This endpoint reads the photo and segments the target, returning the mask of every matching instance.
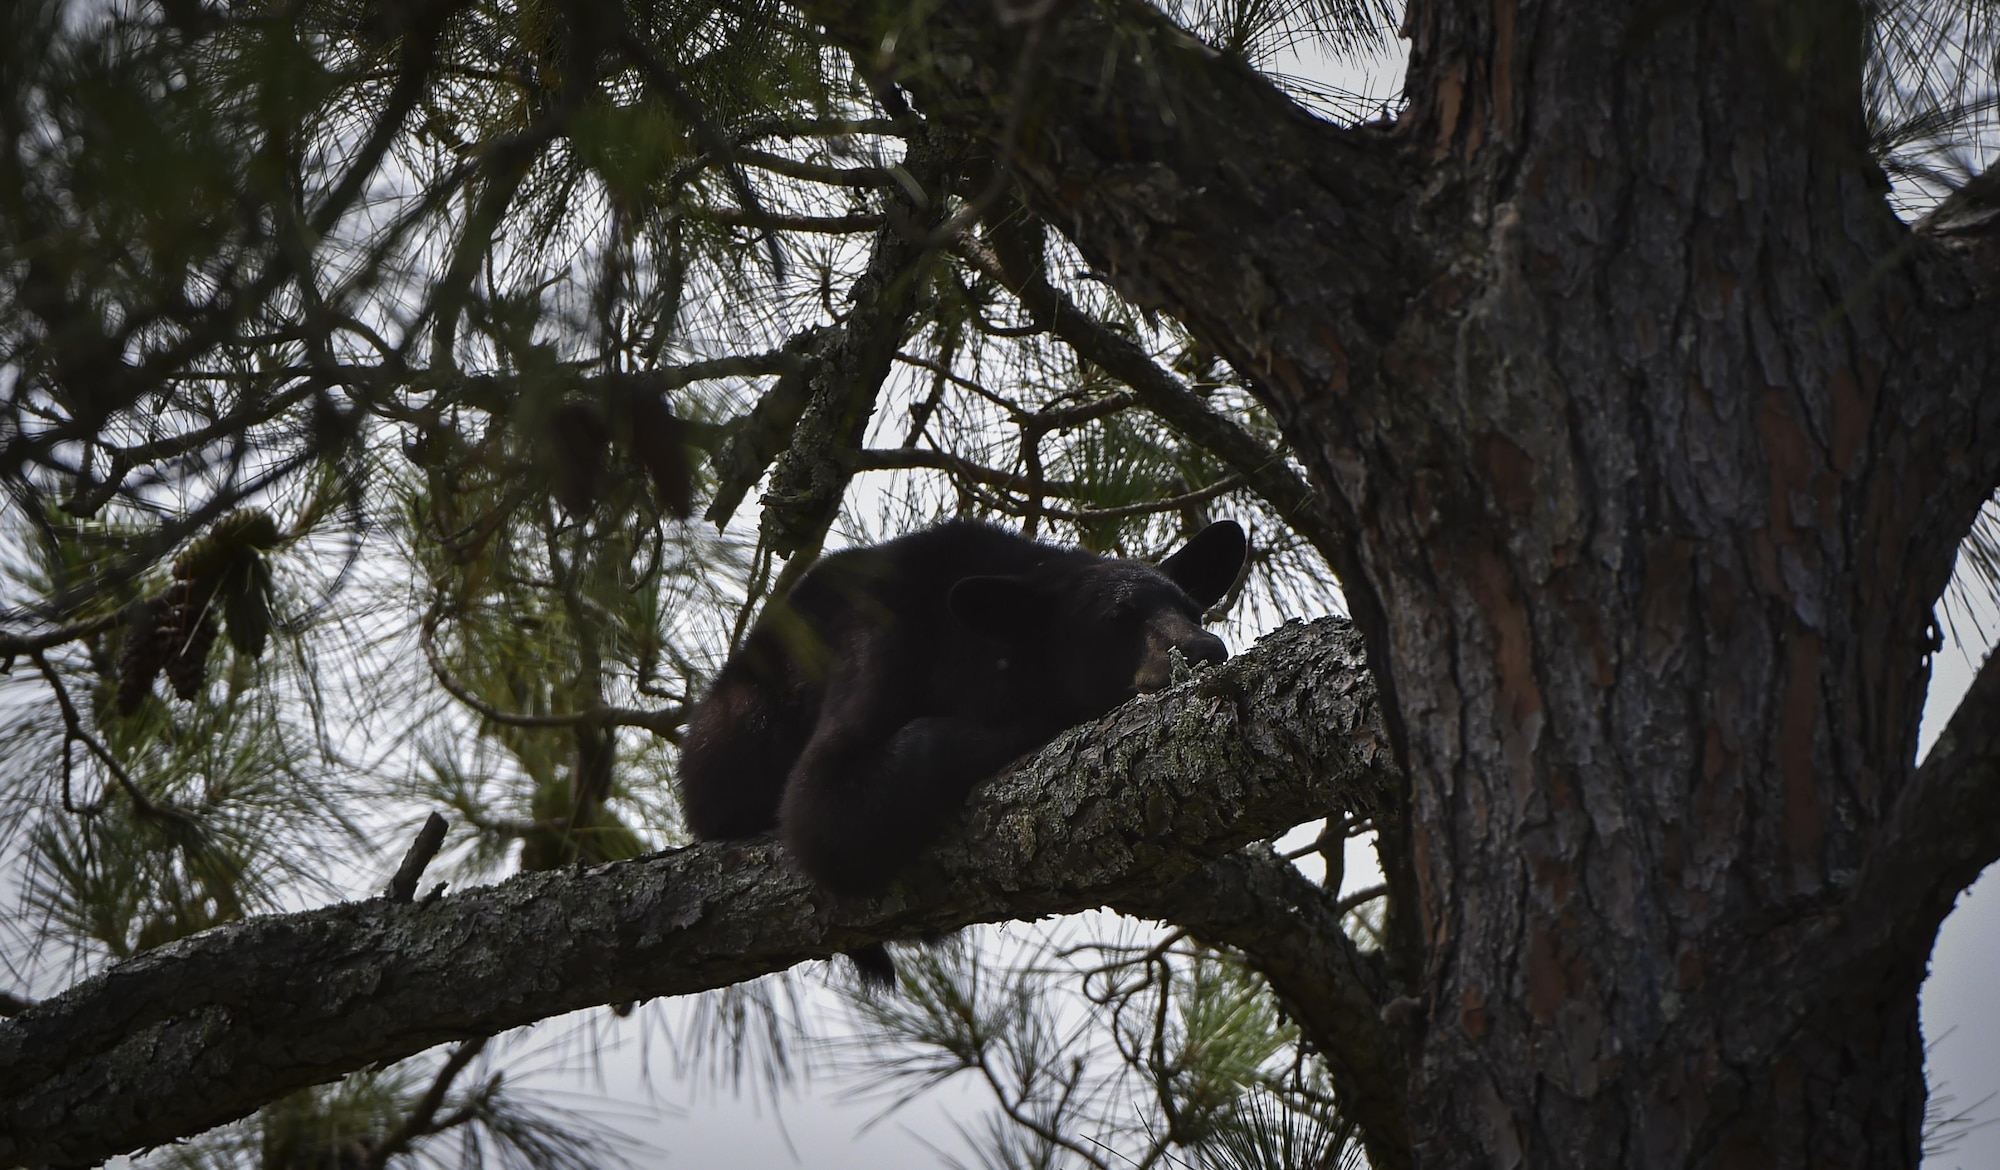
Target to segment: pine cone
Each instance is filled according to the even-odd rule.
[[[172,653],[173,643],[166,627],[173,624],[175,605],[171,592],[136,604],[129,608],[118,666],[117,709],[121,715],[129,716],[136,712],[151,691],[152,683]]]
[[[171,641],[171,655],[164,664],[164,671],[177,696],[183,700],[193,701],[201,694],[206,682],[206,668],[209,652],[219,634],[219,627],[212,613],[204,608],[192,617],[192,629],[187,628],[188,616],[184,613]]]
[[[558,407],[549,419],[548,430],[551,441],[553,491],[558,501],[573,516],[582,517],[589,513],[604,493],[606,474],[606,455],[611,439],[611,433],[600,413],[593,405],[573,401]]]
[[[244,508],[231,513],[218,520],[206,534],[196,540],[176,559],[172,569],[174,577],[182,581],[211,582],[223,575],[241,552],[275,547],[280,538],[275,522],[268,514],[257,508]]]
[[[692,510],[692,486],[686,446],[686,424],[671,413],[659,396],[639,395],[629,400],[631,450],[635,459],[649,474],[661,508],[676,519],[686,519]]]

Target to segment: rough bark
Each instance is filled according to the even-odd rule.
[[[624,863],[521,876],[502,884],[412,905],[381,899],[223,926],[133,959],[0,1023],[0,1165],[86,1163],[233,1119],[286,1092],[449,1041],[477,1037],[575,1009],[719,987],[883,939],[1099,906],[1171,883],[1232,850],[1334,808],[1378,806],[1398,785],[1357,636],[1344,621],[1286,626],[1228,664],[1065,735],[979,794],[960,826],[884,897],[833,904],[793,872],[771,842],[705,844]]]
[[[1936,923],[1974,858],[1993,855],[2000,822],[1937,824],[1912,778],[1931,617],[1958,542],[2000,478],[1994,285],[1980,191],[1923,234],[1896,221],[1867,152],[1860,96],[1863,8],[1851,3],[1665,6],[1638,0],[1418,0],[1410,6],[1410,108],[1394,125],[1344,131],[1311,122],[1236,65],[1199,49],[1139,4],[941,5],[883,61],[881,28],[856,6],[804,4],[863,59],[897,71],[924,113],[985,134],[1011,163],[1025,200],[1140,303],[1171,311],[1261,386],[1334,521],[1354,536],[1356,578],[1344,581],[1382,682],[1386,717],[1410,768],[1410,864],[1420,882],[1424,1020],[1408,1106],[1419,1166],[1915,1166],[1924,1100],[1915,996]],[[1911,833],[1946,833],[1955,847],[1929,851]]]

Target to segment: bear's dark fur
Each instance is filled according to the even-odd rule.
[[[1246,556],[1245,536],[1233,521],[1211,525],[1158,567],[1042,544],[987,525],[956,520],[878,545],[834,553],[805,575],[788,597],[772,603],[691,716],[682,747],[681,782],[686,823],[700,839],[743,837],[775,828],[806,873],[831,892],[861,894],[880,890],[938,834],[975,785],[1069,727],[1101,715],[1133,696],[1168,684],[1174,649],[1190,663],[1222,661],[1226,647],[1199,626],[1201,614],[1230,588]]]

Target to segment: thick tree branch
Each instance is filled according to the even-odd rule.
[[[1918,234],[1935,240],[1962,260],[1967,276],[1986,299],[2000,298],[2000,163],[1995,164],[1951,194],[1913,227]]]
[[[1857,1009],[1846,997],[1916,994],[1938,928],[1962,891],[2000,857],[2000,654],[1990,656],[1933,749],[1879,831],[1880,844],[1857,875],[1850,898],[1797,927],[1798,943],[1784,942],[1799,956],[1781,978],[1767,978],[1739,1000],[1736,1017],[1726,1027],[1729,1060],[1756,1060],[1781,1045],[1812,1016]]]
[[[1360,1125],[1370,1164],[1378,1170],[1402,1170],[1412,1164],[1405,1100],[1407,1069],[1400,1037],[1381,1021],[1381,1009],[1395,994],[1380,964],[1360,952],[1341,926],[1341,909],[1333,893],[1314,884],[1288,862],[1262,847],[1251,847],[1220,860],[1170,886],[1114,902],[1122,912],[1160,919],[1185,928],[1203,941],[1238,949],[1267,979],[1312,1046],[1321,1053],[1334,1080],[1343,1116]]]
[[[0,1164],[88,1162],[220,1124],[295,1089],[371,1064],[585,1007],[716,988],[872,942],[985,921],[1036,917],[1120,902],[1183,877],[1219,856],[1336,807],[1375,808],[1397,785],[1358,638],[1346,622],[1286,626],[1231,662],[1164,694],[1128,704],[1097,724],[1067,733],[979,795],[956,829],[882,898],[834,903],[796,874],[770,840],[706,844],[624,863],[533,874],[419,905],[376,900],[222,926],[126,962],[0,1024]]]
[[[1972,884],[1986,867],[2000,860],[2000,654],[1987,659],[1931,752],[1899,800],[1897,808],[1882,829],[1882,843],[1865,866],[1845,916],[1848,921],[1842,949],[1858,959],[1879,952],[1893,955],[1928,954],[1929,941],[1961,892]]]

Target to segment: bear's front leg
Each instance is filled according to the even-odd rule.
[[[780,814],[781,838],[807,874],[826,889],[842,894],[869,894],[881,890],[933,840],[963,804],[971,788],[1047,738],[1029,728],[988,723],[960,717],[928,716],[908,721],[885,740],[859,741],[836,735],[816,735],[792,770]]]

